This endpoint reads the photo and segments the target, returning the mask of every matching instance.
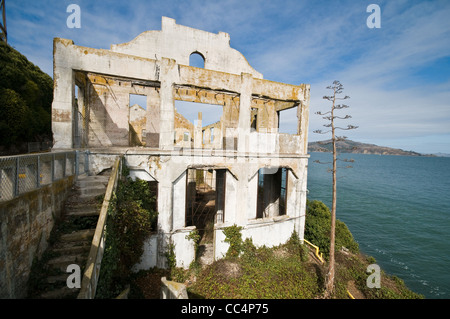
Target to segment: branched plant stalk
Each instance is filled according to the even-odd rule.
[[[334,290],[335,268],[335,236],[337,192],[337,178],[336,174],[337,170],[337,154],[336,143],[337,141],[346,139],[346,137],[337,137],[335,133],[336,129],[347,130],[356,129],[358,126],[348,125],[347,128],[336,127],[334,120],[337,119],[348,119],[352,117],[349,115],[342,117],[336,116],[334,111],[345,108],[348,108],[348,105],[335,103],[339,100],[344,100],[349,98],[349,96],[339,97],[343,90],[343,85],[338,81],[334,81],[332,85],[326,88],[333,90],[333,95],[329,96],[325,96],[322,98],[332,102],[332,106],[330,111],[324,113],[320,112],[315,113],[324,117],[322,118],[331,122],[323,126],[331,128],[331,130],[324,132],[321,130],[314,131],[314,133],[325,134],[331,132],[332,138],[331,140],[333,152],[332,171],[332,199],[331,220],[330,243],[330,248],[329,265],[325,283],[325,291],[324,298],[330,298]]]

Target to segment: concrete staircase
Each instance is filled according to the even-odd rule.
[[[79,292],[79,288],[67,288],[67,278],[73,273],[67,272],[67,266],[71,264],[75,264],[79,266],[81,270],[81,279],[87,261],[101,206],[109,179],[109,173],[93,176],[83,175],[79,175],[70,193],[66,202],[64,215],[59,223],[55,227],[52,233],[49,247],[32,271],[31,272],[29,298],[55,299],[68,298],[76,298]]]

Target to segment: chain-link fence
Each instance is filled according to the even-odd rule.
[[[88,158],[89,152],[69,151],[71,152],[40,153],[40,154],[0,157],[0,201],[4,201],[9,200],[19,195],[33,190],[61,179],[75,174],[77,175],[88,171]]]

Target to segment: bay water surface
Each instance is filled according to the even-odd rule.
[[[401,278],[410,289],[432,299],[450,299],[450,158],[437,157],[398,156],[359,154],[340,154],[339,158],[355,159],[352,168],[338,168],[337,195],[337,217],[347,225],[360,247],[361,252],[375,258],[378,265],[388,274]],[[331,208],[332,175],[327,171],[332,165],[314,163],[314,161],[328,162],[332,161],[332,154],[312,152],[309,160],[308,177],[308,199],[321,201]],[[341,167],[349,164],[341,162]]]

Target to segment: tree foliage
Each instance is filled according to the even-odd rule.
[[[7,146],[23,142],[32,141],[51,137],[51,107],[53,96],[53,82],[52,78],[30,62],[19,52],[3,42],[0,42],[0,68],[1,72],[0,81],[0,136],[2,137],[0,145]]]

